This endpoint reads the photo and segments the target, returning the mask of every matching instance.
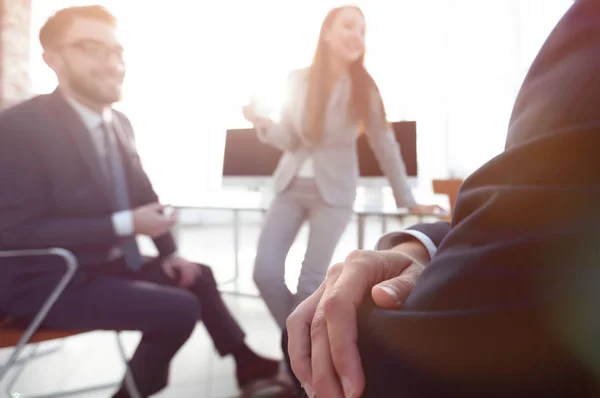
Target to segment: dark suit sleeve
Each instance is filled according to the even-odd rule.
[[[44,178],[46,171],[40,161],[33,143],[34,136],[28,131],[20,131],[16,126],[17,120],[7,121],[3,118],[0,122],[0,245],[5,248],[73,247],[98,244],[100,242],[108,244],[116,243],[118,239],[114,232],[110,215],[47,217],[48,195],[52,194],[48,188]]]
[[[135,147],[134,138],[134,131],[130,121],[123,113],[118,113],[119,117],[122,122],[127,134],[131,137],[132,145],[131,149],[134,157],[134,162],[133,173],[135,176],[135,189],[132,198],[134,207],[156,202],[160,202],[159,198],[147,174],[142,167],[142,163]],[[170,232],[159,237],[152,239],[160,255],[164,257],[174,253],[177,249],[172,233]]]
[[[600,328],[597,321],[600,310],[598,284],[600,277],[600,155],[600,78],[600,1],[577,0],[553,31],[533,63],[517,98],[510,124],[506,150],[485,164],[465,180],[454,209],[452,227],[400,311],[368,310],[359,326],[359,344],[367,381],[367,397],[386,396],[391,391],[415,398],[432,397],[583,397],[593,385],[588,382],[597,382],[596,355],[590,355],[590,347],[596,346]]]

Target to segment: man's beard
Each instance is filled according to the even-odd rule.
[[[68,73],[67,77],[69,85],[73,91],[74,91],[80,96],[92,102],[102,105],[107,106],[119,101],[121,98],[121,94],[120,90],[114,93],[110,93],[98,90],[90,79],[82,75],[77,73],[70,67],[68,67]]]

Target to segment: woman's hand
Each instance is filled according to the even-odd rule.
[[[254,122],[259,118],[256,114],[254,109],[254,105],[252,103],[248,105],[247,105],[242,108],[243,114],[245,119],[250,122],[254,124]]]
[[[250,103],[242,108],[243,114],[245,119],[254,125],[255,128],[263,128],[268,127],[271,123],[270,119],[257,115],[254,104]]]
[[[437,205],[429,205],[417,204],[414,206],[409,208],[409,212],[412,214],[424,214],[422,215],[431,214],[440,214],[445,212],[445,210],[441,207]]]

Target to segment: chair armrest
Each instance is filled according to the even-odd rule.
[[[65,249],[61,248],[49,248],[47,249],[39,249],[17,250],[0,250],[0,258],[16,258],[38,256],[49,256],[53,255],[61,257],[65,262],[68,271],[72,271],[74,272],[78,265],[76,257],[69,251]]]
[[[37,256],[58,256],[64,260],[66,267],[65,273],[62,277],[29,326],[21,338],[19,344],[26,344],[36,332],[52,307],[58,299],[72,279],[78,267],[78,262],[76,257],[68,250],[61,248],[50,248],[46,249],[14,250],[0,250],[0,258],[19,258]],[[5,369],[0,368],[0,378]]]

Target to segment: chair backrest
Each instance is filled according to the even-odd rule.
[[[463,179],[435,179],[432,181],[433,189],[434,193],[439,194],[445,194],[449,197],[450,210],[450,214],[452,214],[456,201],[459,190],[463,182]]]

